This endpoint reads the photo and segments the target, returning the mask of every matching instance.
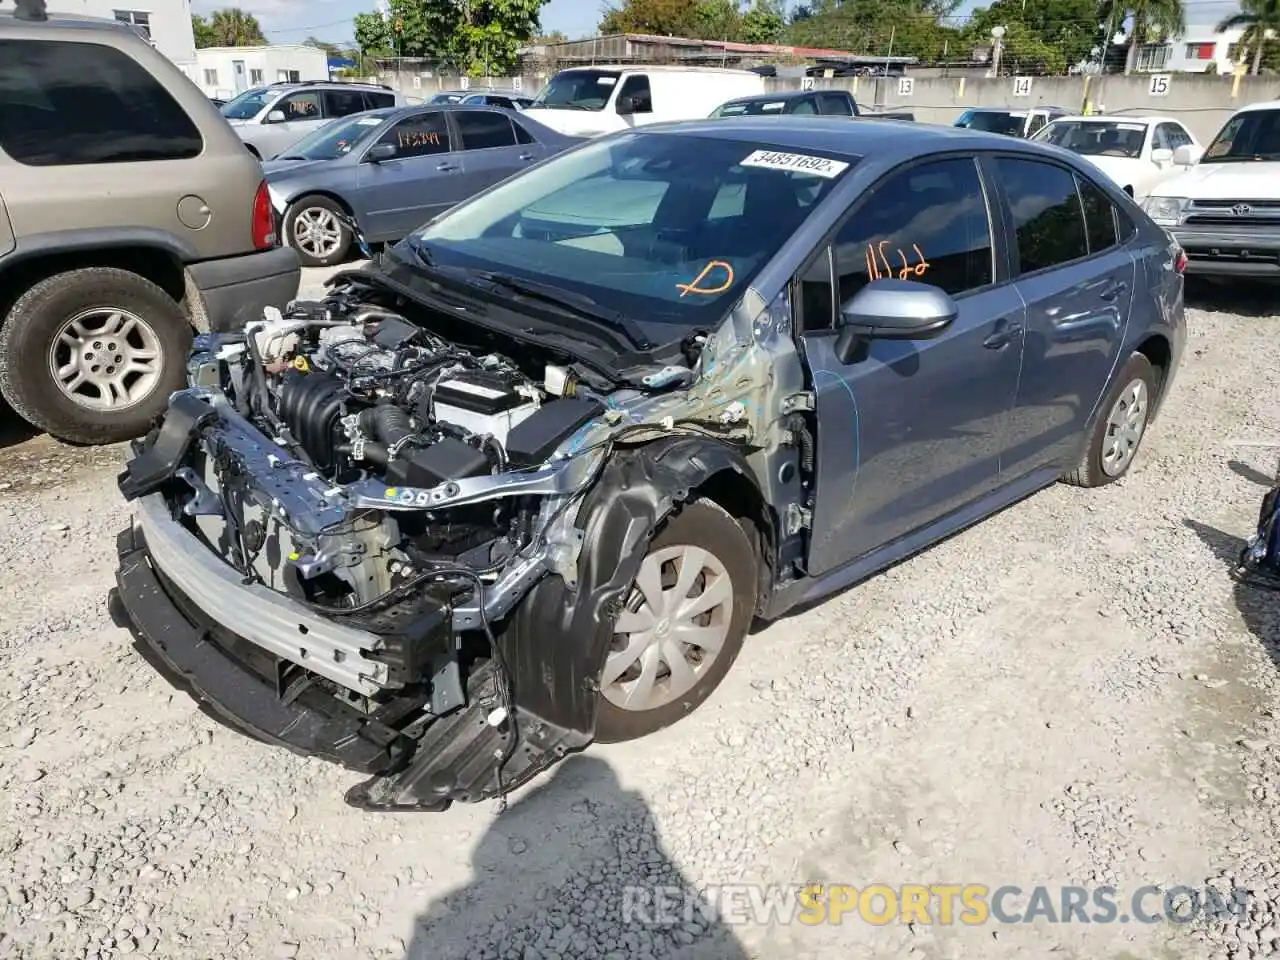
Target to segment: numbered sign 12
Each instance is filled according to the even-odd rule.
[[[802,80],[801,89],[804,91],[812,91],[815,87],[815,81],[813,77],[805,76]]]
[[[468,90],[470,86],[470,79],[466,76],[462,76],[459,81],[460,89],[464,90]]]
[[[522,78],[517,76],[512,79],[512,87],[516,92],[522,91]]]

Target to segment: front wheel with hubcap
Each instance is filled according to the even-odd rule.
[[[1080,462],[1062,478],[1070,484],[1087,487],[1098,487],[1114,482],[1125,475],[1133,463],[1149,422],[1160,379],[1158,371],[1144,354],[1134,354],[1119,373],[1112,389],[1104,401]]]
[[[339,203],[325,196],[314,195],[300,198],[288,208],[283,223],[283,231],[286,242],[294,248],[304,266],[329,266],[342,262],[346,257],[353,239],[352,234],[343,221],[348,216]]]
[[[105,443],[141,436],[165,407],[170,394],[185,384],[185,361],[191,345],[192,329],[177,302],[156,285],[132,272],[114,268],[86,268],[58,274],[36,283],[18,299],[0,329],[0,393],[22,418],[62,440],[84,443]]]
[[[756,598],[756,564],[753,546],[737,520],[712,501],[693,502],[668,521],[649,546],[635,582],[617,618],[601,676],[596,738],[607,743],[640,738],[674,723],[698,707],[719,684],[736,659],[754,613]]]

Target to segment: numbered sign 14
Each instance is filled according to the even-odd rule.
[[[1013,95],[1016,97],[1025,97],[1030,96],[1032,87],[1032,77],[1026,76],[1024,77],[1015,77],[1013,83]]]

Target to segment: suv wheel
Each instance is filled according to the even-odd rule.
[[[637,580],[614,625],[612,641],[601,676],[596,738],[604,743],[632,740],[669,726],[697,708],[721,682],[738,656],[755,610],[757,573],[754,548],[736,519],[711,500],[692,502],[668,522],[650,543]]]
[[[347,215],[338,203],[325,196],[314,195],[301,198],[290,206],[283,220],[283,232],[287,243],[296,250],[303,265],[313,267],[335,265],[345,259],[353,239],[351,232],[342,221]]]
[[[134,273],[114,268],[85,268],[54,275],[34,285],[18,299],[0,329],[0,393],[21,417],[62,440],[81,443],[108,443],[141,436],[164,409],[170,394],[185,385],[185,362],[191,348],[192,331],[179,305],[160,288]]]

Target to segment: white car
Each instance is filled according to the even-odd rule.
[[[1190,155],[1196,158],[1202,149],[1196,139],[1181,122],[1171,117],[1155,116],[1069,116],[1055,119],[1030,139],[1066,148],[1082,155],[1137,200],[1143,200],[1155,185],[1186,168],[1175,161],[1175,151],[1184,146],[1191,147]]]
[[[1143,205],[1152,220],[1170,232],[1188,257],[1186,273],[1221,281],[1250,278],[1280,280],[1280,101],[1253,103],[1234,112],[1206,149],[1193,160],[1188,147],[1180,150],[1178,160],[1189,164],[1183,172],[1156,185]]]

